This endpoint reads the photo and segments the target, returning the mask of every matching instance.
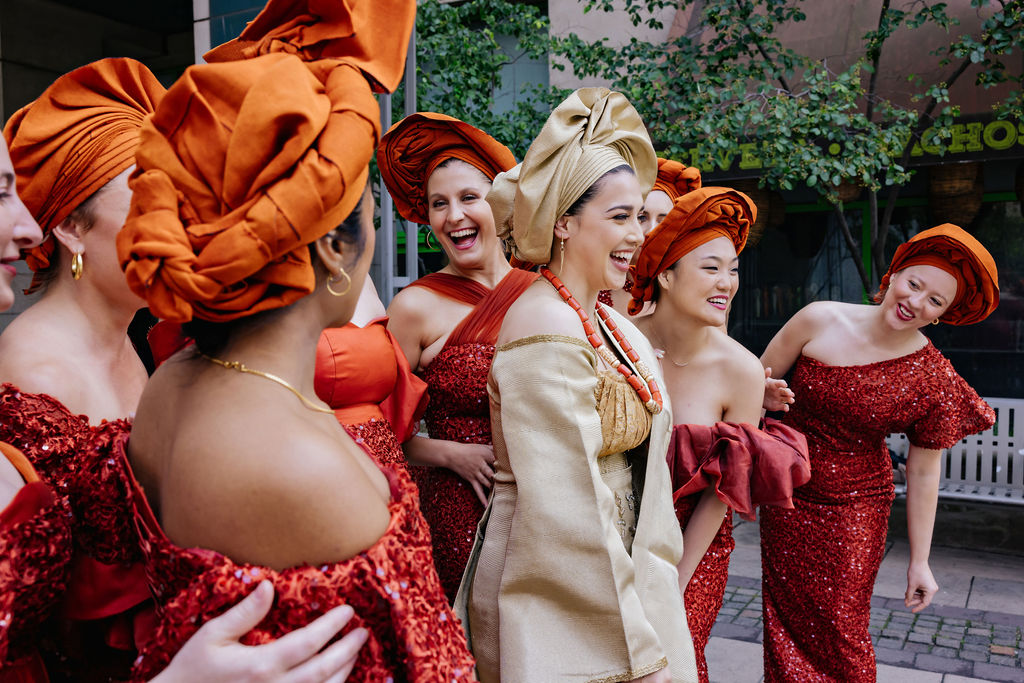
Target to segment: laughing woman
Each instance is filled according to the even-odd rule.
[[[623,95],[600,88],[583,88],[556,108],[519,166],[496,179],[488,201],[494,208],[500,235],[511,238],[515,258],[545,265],[538,280],[512,305],[501,328],[488,385],[493,426],[496,476],[484,532],[478,537],[457,605],[464,610],[482,681],[696,681],[695,662],[675,569],[682,555],[682,538],[673,512],[666,454],[672,418],[658,386],[661,380],[653,350],[634,326],[597,300],[599,290],[622,288],[631,258],[644,237],[637,218],[656,173],[656,156],[640,117]]]
[[[507,308],[537,276],[510,267],[497,239],[492,211],[485,198],[495,175],[514,166],[516,160],[506,147],[483,132],[452,117],[426,112],[408,116],[383,137],[377,156],[381,174],[402,217],[429,226],[450,261],[441,271],[422,277],[397,295],[390,306],[388,327],[400,344],[410,366],[426,380],[430,397],[425,416],[429,438],[416,436],[405,443],[405,451],[413,467],[411,471],[420,489],[422,510],[430,525],[435,562],[448,598],[455,599],[493,476],[490,417],[486,392],[486,382],[497,334]]]
[[[784,422],[807,435],[812,465],[812,479],[794,495],[796,509],[765,508],[760,516],[764,602],[765,681],[874,681],[877,673],[869,627],[871,591],[883,556],[890,509],[894,497],[891,463],[884,439],[891,433],[906,433],[910,443],[907,462],[907,519],[910,550],[905,605],[917,613],[929,605],[938,588],[928,563],[937,499],[942,450],[994,424],[995,414],[920,331],[929,324],[943,322],[959,326],[982,321],[996,308],[999,298],[997,271],[991,255],[975,238],[957,226],[946,224],[919,233],[898,248],[882,281],[879,306],[816,301],[798,312],[771,341],[761,362],[784,373],[793,368],[792,386],[797,400]]]

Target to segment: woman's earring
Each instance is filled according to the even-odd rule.
[[[433,230],[427,230],[425,238],[425,244],[428,250],[433,251],[441,251],[441,247]],[[433,238],[433,244],[431,243]]]
[[[81,252],[75,252],[72,257],[71,264],[71,271],[73,279],[77,281],[82,277],[84,266],[83,258]]]
[[[559,273],[564,266],[564,251],[565,239],[560,237],[560,254]]]
[[[344,296],[350,291],[352,283],[351,278],[342,267],[336,277],[330,277],[326,280],[325,285],[329,293],[334,296]],[[339,283],[343,281],[346,281],[346,285],[344,289],[340,291],[333,289],[331,285],[335,283]]]
[[[931,324],[933,325],[937,325],[940,323],[940,319],[938,318],[934,319]]]

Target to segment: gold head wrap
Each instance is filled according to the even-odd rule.
[[[636,110],[622,94],[604,88],[580,88],[554,109],[520,164],[495,178],[487,200],[491,205],[499,238],[509,242],[514,258],[535,263],[546,263],[550,257],[555,222],[605,173],[626,163],[634,169],[645,196],[653,184],[657,174],[657,158],[645,126]]]

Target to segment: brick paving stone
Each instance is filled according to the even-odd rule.
[[[989,657],[987,651],[981,651],[961,650],[959,654],[960,659],[968,660],[978,662],[987,662]]]
[[[897,666],[913,666],[916,653],[900,650],[881,647],[876,650],[876,659],[879,663]]]
[[[969,635],[965,636],[966,643],[983,644],[988,644],[990,640],[988,636],[978,635]]]
[[[1016,666],[1016,658],[1011,656],[1005,656],[996,654],[992,654],[989,659],[989,663],[1002,666],[1012,667]]]
[[[973,673],[974,665],[972,662],[955,659],[951,659],[926,653],[920,653],[915,659],[915,667],[927,671],[956,674],[960,675],[969,676]]]
[[[754,628],[754,627],[758,626],[758,620],[754,619],[741,617],[738,617],[733,620],[733,624],[736,625]]]
[[[922,643],[931,644],[933,641],[933,636],[930,634],[913,632],[915,633],[910,633],[907,637],[908,641],[918,643]]]
[[[992,644],[990,647],[990,653],[998,655],[1003,655],[1013,657],[1017,655],[1017,650],[1015,647],[997,644]]]
[[[759,619],[761,616],[761,611],[751,610],[748,609],[741,612],[740,615],[741,617],[748,618]]]
[[[959,639],[941,637],[941,634],[935,638],[935,643],[937,646],[959,650],[961,642]]]
[[[923,624],[917,623],[912,627],[911,632],[916,633],[923,633],[934,634],[936,631],[936,629]]]
[[[1024,669],[1018,668],[1012,668],[989,664],[981,663],[975,663],[973,675],[978,678],[988,681],[1000,681],[1006,683],[1024,683]]]
[[[737,608],[729,607],[722,607],[719,612],[719,616],[735,616],[739,614],[741,610]]]
[[[959,653],[958,649],[949,647],[933,647],[930,654],[947,658],[957,658]]]
[[[906,638],[907,634],[903,630],[887,628],[882,631],[882,635],[892,638],[897,639],[901,642]]]
[[[879,640],[877,644],[881,647],[888,649],[894,649],[898,650],[902,648],[903,644],[903,639],[890,637],[883,635]]]
[[[925,653],[929,652],[932,646],[929,644],[913,642],[907,642],[904,646],[904,650],[913,652],[918,653]]]
[[[962,619],[954,618],[943,618],[943,624],[955,625],[962,626],[966,626],[966,620]]]
[[[989,645],[988,643],[976,644],[978,643],[965,643],[961,645],[961,650],[965,651],[984,652],[987,656]]]
[[[990,636],[992,632],[991,627],[973,626],[967,630],[968,635],[973,635]]]
[[[741,626],[729,623],[716,623],[712,629],[712,635],[728,639],[737,640],[741,640],[749,642],[754,642],[761,630],[753,628]]]

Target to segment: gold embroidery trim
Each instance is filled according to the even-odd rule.
[[[660,670],[668,666],[668,662],[666,657],[662,657],[659,661],[651,665],[634,670],[628,670],[624,673],[602,678],[590,679],[587,683],[620,683],[640,678]]]
[[[596,354],[591,345],[584,340],[572,336],[556,334],[539,334],[521,338],[500,346],[496,348],[496,353],[502,351],[510,350],[524,346],[541,343],[560,342],[573,344],[579,346],[594,356],[596,362]]]

